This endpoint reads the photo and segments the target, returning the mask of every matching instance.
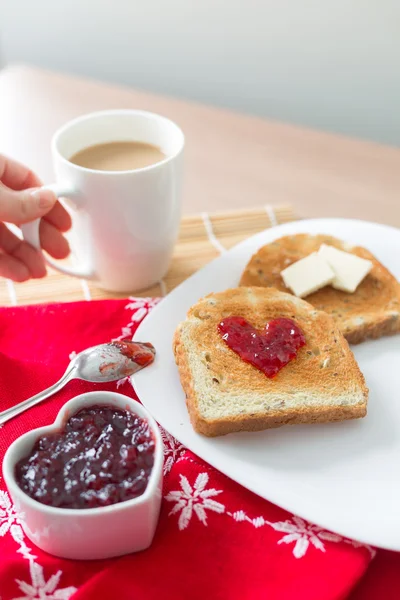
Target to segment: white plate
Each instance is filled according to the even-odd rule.
[[[236,246],[195,274],[166,297],[140,325],[134,338],[153,343],[157,352],[156,364],[134,375],[134,386],[142,402],[160,424],[197,455],[239,483],[268,500],[327,529],[368,544],[400,552],[400,335],[363,343],[352,348],[370,388],[370,394],[367,417],[359,420],[319,425],[298,425],[255,433],[232,434],[218,438],[207,438],[195,433],[191,426],[171,347],[174,330],[192,304],[206,294],[237,286],[242,271],[251,255],[264,244],[284,235],[302,232],[331,234],[369,249],[400,279],[400,230],[377,224],[343,219],[320,219],[289,223],[264,231]]]

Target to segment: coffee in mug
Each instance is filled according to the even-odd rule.
[[[159,147],[144,142],[132,141],[114,141],[90,146],[81,150],[69,158],[70,162],[88,169],[104,171],[126,171],[138,169],[150,166],[164,160],[166,156]]]

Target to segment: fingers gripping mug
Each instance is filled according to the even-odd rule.
[[[74,238],[73,249],[79,265],[74,267],[60,265],[46,257],[46,262],[53,268],[65,274],[92,280],[100,287],[112,291],[127,292],[146,288],[158,282],[166,274],[179,229],[184,136],[179,127],[171,121],[159,115],[137,110],[112,110],[85,115],[68,123],[56,132],[52,141],[52,154],[57,183],[45,187],[52,189],[58,197],[62,197],[74,213]],[[161,159],[147,166],[125,170],[105,170],[90,168],[71,162],[71,158],[83,150],[113,142],[118,143],[134,142],[161,151]],[[40,219],[21,227],[24,239],[35,247],[40,249],[39,230]]]

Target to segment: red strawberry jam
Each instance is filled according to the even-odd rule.
[[[131,412],[108,406],[91,406],[81,410],[69,418],[62,430],[42,437],[37,440],[30,454],[17,463],[15,473],[17,481],[23,491],[32,498],[44,504],[61,508],[83,509],[107,506],[135,498],[143,494],[146,489],[154,461],[155,444],[149,424]]]
[[[224,341],[242,360],[251,364],[264,373],[267,377],[272,378],[287,364],[296,357],[298,349],[305,345],[306,341],[303,332],[293,320],[286,318],[279,318],[272,320],[267,323],[264,331],[260,331],[255,328],[242,317],[232,316],[224,319],[218,326],[218,330]]]

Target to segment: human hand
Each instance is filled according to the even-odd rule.
[[[46,275],[45,263],[42,254],[25,241],[21,240],[6,227],[5,222],[20,225],[44,216],[40,224],[40,238],[42,248],[57,260],[67,257],[70,251],[68,243],[62,234],[71,227],[71,219],[68,213],[57,200],[56,196],[49,190],[36,189],[43,184],[36,175],[26,167],[15,161],[0,154],[0,275],[17,282],[22,282],[32,278],[40,278]]]

